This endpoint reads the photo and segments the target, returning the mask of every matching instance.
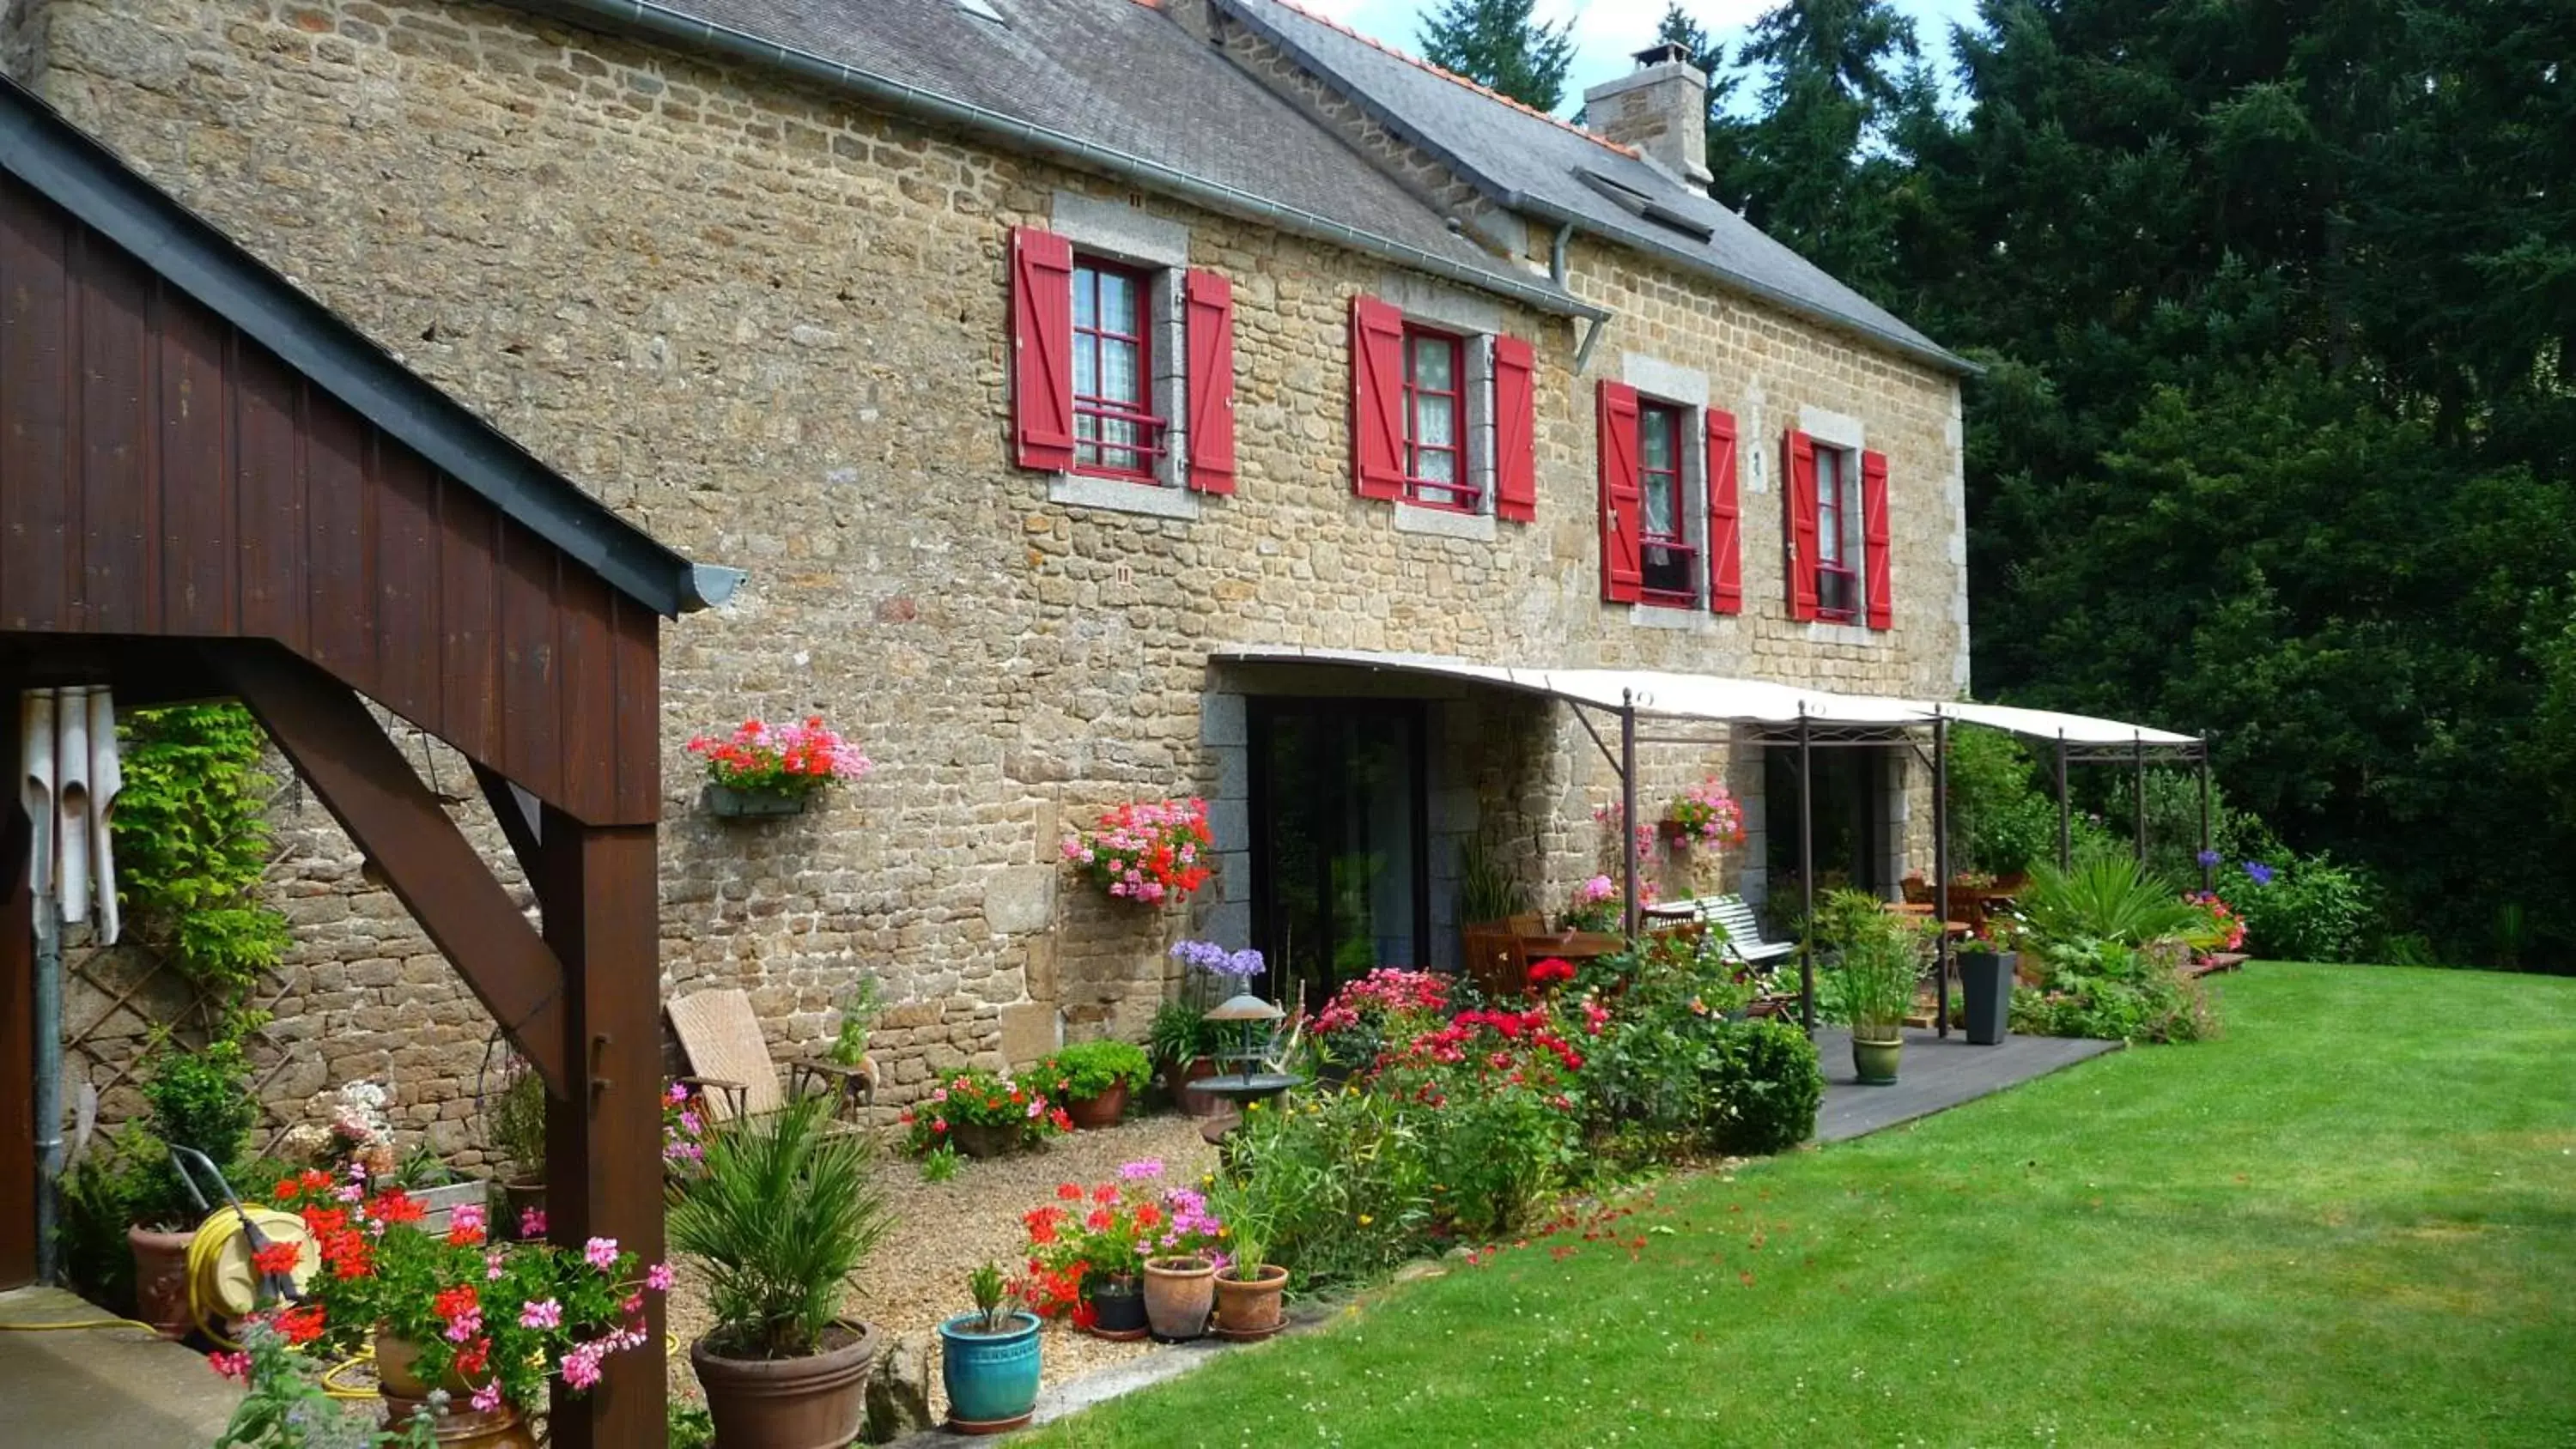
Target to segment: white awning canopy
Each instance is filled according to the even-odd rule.
[[[1794,724],[1803,719],[1817,724],[1898,728],[1931,723],[1943,717],[1986,725],[2037,739],[2088,745],[2188,746],[2198,743],[2192,736],[2107,719],[2005,706],[1844,694],[1765,681],[1645,670],[1531,668],[1490,664],[1436,655],[1296,646],[1226,646],[1212,654],[1218,662],[1339,666],[1441,679],[1537,694],[1610,710],[1633,707],[1640,716],[1777,725]]]

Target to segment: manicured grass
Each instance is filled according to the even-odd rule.
[[[1907,1128],[1714,1176],[1668,1180],[1604,1241],[1567,1233],[1384,1295],[1331,1329],[1249,1350],[1021,1441],[1060,1446],[1934,1444],[2576,1445],[2576,980],[2382,968],[2260,964],[2224,981],[2225,1038],[2198,1046],[2131,1049]]]

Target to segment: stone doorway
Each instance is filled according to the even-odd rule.
[[[1252,938],[1271,966],[1265,988],[1273,1000],[1319,1008],[1337,985],[1382,965],[1413,966],[1430,959],[1430,899],[1426,712],[1420,701],[1256,697],[1248,702],[1251,808]]]

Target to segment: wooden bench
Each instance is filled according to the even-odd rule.
[[[1697,922],[1716,927],[1722,932],[1725,952],[1743,965],[1760,970],[1798,950],[1796,943],[1766,941],[1751,906],[1739,895],[1717,895],[1676,900],[1645,907],[1643,914],[1665,922]]]

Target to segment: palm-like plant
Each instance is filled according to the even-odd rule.
[[[1930,922],[1888,912],[1876,898],[1858,891],[1837,891],[1828,896],[1816,912],[1820,941],[1837,952],[1827,1005],[1861,1040],[1884,1041],[1899,1039],[1904,1018],[1911,1010],[1931,947]]]
[[[2046,943],[2067,943],[2082,940],[2109,941],[2135,947],[2163,940],[2181,940],[2200,947],[2215,937],[2211,915],[2185,899],[2178,887],[2126,856],[2103,853],[2079,861],[2068,871],[2042,863],[2034,864],[2030,885],[2017,902],[2029,928]]]
[[[710,1304],[716,1323],[710,1346],[734,1356],[767,1359],[802,1357],[822,1351],[824,1336],[840,1315],[845,1282],[889,1231],[892,1218],[869,1171],[872,1154],[864,1138],[836,1130],[829,1099],[803,1095],[769,1118],[722,1131],[708,1140],[702,1174],[674,1186],[667,1229],[674,1248],[700,1261],[710,1278]]]

